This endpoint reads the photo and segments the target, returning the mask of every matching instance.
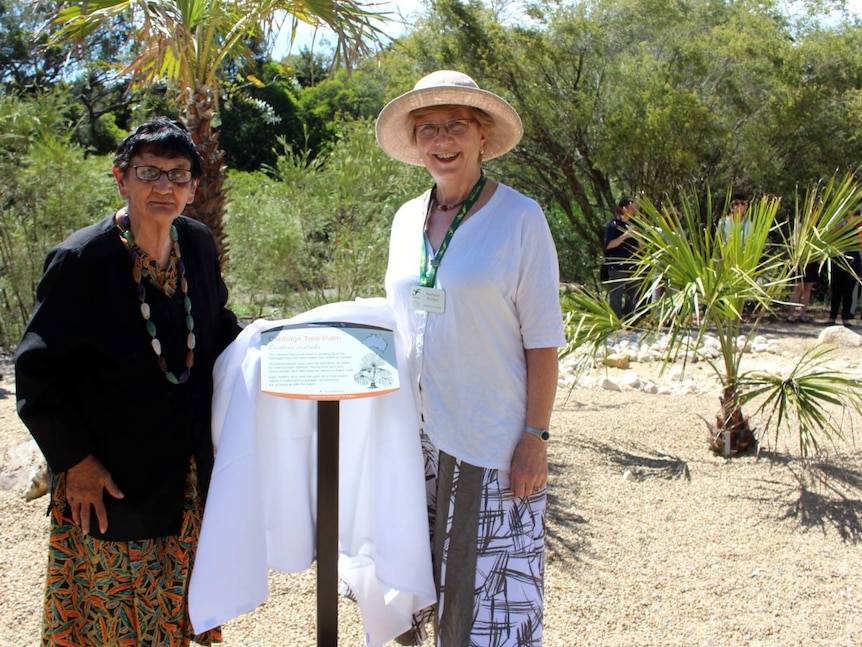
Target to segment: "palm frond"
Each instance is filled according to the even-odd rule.
[[[824,183],[820,183],[809,190],[801,201],[797,200],[789,229],[783,238],[792,266],[801,268],[810,263],[816,263],[822,267],[831,259],[841,259],[845,252],[859,248],[859,234],[856,227],[849,226],[862,205],[862,185],[855,174],[849,173],[840,178],[833,177]]]
[[[350,66],[357,56],[368,52],[371,45],[381,40],[387,14],[353,0],[266,0],[255,2],[248,0],[91,0],[63,6],[56,14],[53,23],[58,27],[52,42],[81,45],[87,36],[108,24],[116,16],[126,16],[135,27],[137,40],[142,45],[135,59],[120,71],[120,75],[131,75],[134,81],[146,83],[167,78],[181,90],[205,88],[217,95],[219,86],[218,76],[228,58],[248,60],[252,54],[248,45],[251,40],[272,44],[271,30],[279,30],[286,19],[291,21],[291,43],[299,23],[328,27],[337,37],[336,58]]]
[[[780,431],[798,426],[799,451],[805,458],[820,448],[822,438],[831,441],[842,438],[844,433],[842,422],[848,410],[862,415],[862,386],[857,378],[825,367],[835,354],[835,350],[827,346],[815,346],[803,354],[786,376],[762,371],[750,371],[739,376],[740,406],[763,398],[755,413],[766,417],[764,428],[773,430],[776,442]]]
[[[577,286],[572,290],[562,296],[563,308],[565,315],[564,326],[567,343],[560,351],[559,358],[564,358],[576,351],[586,355],[593,356],[606,345],[612,334],[620,329],[620,322],[611,308],[605,296],[584,286]]]

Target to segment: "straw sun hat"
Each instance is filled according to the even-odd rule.
[[[484,147],[483,159],[488,160],[502,155],[512,149],[522,137],[523,127],[519,116],[512,106],[496,94],[480,89],[473,79],[459,71],[441,70],[432,73],[419,80],[412,90],[394,99],[383,108],[378,117],[376,127],[377,140],[382,149],[394,159],[418,166],[423,165],[412,131],[409,113],[418,109],[446,105],[468,106],[480,109],[495,121]]]

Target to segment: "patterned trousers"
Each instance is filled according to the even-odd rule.
[[[546,505],[546,489],[524,498],[515,498],[509,487],[508,471],[473,466],[436,449],[424,433],[422,443],[425,457],[429,518],[438,602],[437,607],[417,616],[417,626],[411,638],[420,642],[424,637],[424,621],[434,621],[437,647],[540,647],[542,640],[544,588],[544,544]],[[404,636],[399,642],[413,645]]]

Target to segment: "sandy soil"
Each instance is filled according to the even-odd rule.
[[[545,645],[659,646],[714,647],[812,645],[849,646],[862,644],[862,453],[852,440],[852,427],[861,421],[847,420],[847,439],[833,446],[805,474],[792,436],[772,438],[760,456],[724,460],[705,449],[703,416],[711,417],[718,408],[717,394],[654,395],[634,390],[622,391],[563,387],[558,395],[549,450],[552,473],[549,522]],[[0,646],[38,645],[46,538],[45,498],[25,502],[23,486],[8,475],[28,435],[14,413],[14,383],[8,362],[0,361],[0,446],[6,466],[0,476],[0,525]],[[316,645],[315,570],[297,574],[272,574],[270,599],[257,610],[225,626],[225,645],[256,647],[300,647]],[[785,364],[815,340],[818,325],[769,325],[764,331],[784,352],[768,357],[773,365]],[[362,646],[361,627],[355,605],[342,600],[339,611],[339,645]],[[862,348],[844,350],[842,360],[850,367],[862,367]],[[635,364],[632,369],[661,381],[655,365]]]

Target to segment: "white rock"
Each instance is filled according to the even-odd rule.
[[[720,351],[721,345],[717,337],[710,335],[705,335],[702,341],[702,346],[716,349]]]
[[[641,386],[641,381],[639,375],[634,371],[630,371],[619,376],[616,381],[619,386],[623,389],[629,389],[634,390]]]
[[[621,388],[615,382],[607,378],[602,381],[601,387],[602,389],[612,391],[621,391]]]
[[[706,346],[700,348],[697,352],[701,358],[710,359],[714,359],[720,357],[721,353],[719,349],[711,346]]]
[[[829,326],[823,329],[818,336],[817,343],[832,345],[838,347],[858,347],[862,345],[862,336],[843,326],[835,325],[837,326]]]
[[[47,493],[47,470],[44,459],[36,443],[31,439],[14,446],[5,449],[0,457],[0,488],[7,490],[19,490],[28,501]]]

